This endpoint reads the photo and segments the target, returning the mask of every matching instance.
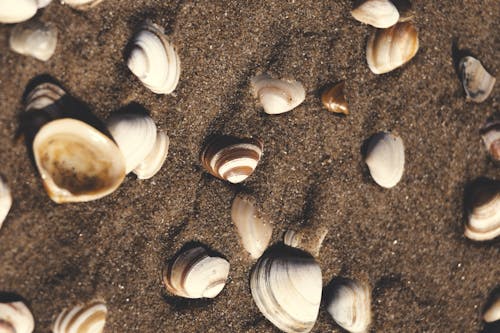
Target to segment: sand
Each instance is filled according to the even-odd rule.
[[[279,242],[288,226],[310,225],[327,227],[329,231],[318,258],[325,286],[336,276],[365,280],[373,289],[373,332],[477,332],[482,330],[481,314],[488,295],[500,283],[500,247],[498,241],[480,245],[463,237],[464,186],[480,176],[500,179],[500,171],[488,157],[478,133],[485,121],[499,110],[499,84],[483,104],[467,103],[453,65],[453,44],[478,56],[492,74],[500,75],[499,41],[500,6],[497,0],[439,1],[414,1],[421,50],[407,66],[381,76],[372,74],[366,65],[364,48],[371,28],[353,20],[349,13],[353,1],[141,1],[107,0],[88,12],[77,12],[55,1],[37,15],[39,19],[57,25],[60,37],[55,55],[46,63],[8,51],[8,36],[12,26],[0,25],[0,140],[1,172],[12,188],[15,203],[0,232],[0,291],[17,293],[26,299],[36,319],[36,332],[48,332],[52,321],[64,307],[98,298],[106,300],[109,311],[105,332],[279,332],[258,311],[249,291],[249,274],[254,263],[240,245],[229,215],[232,198],[242,189],[253,192],[274,224],[273,243]],[[143,105],[172,141],[166,165],[152,180],[140,181],[130,174],[116,192],[100,200],[86,203],[57,205],[48,198],[23,143],[14,141],[22,94],[29,81],[40,74],[50,74],[102,119],[132,102]],[[152,94],[127,70],[123,51],[134,30],[146,17],[163,26],[179,49],[182,66],[181,81],[173,94],[166,96]],[[199,242],[224,255],[232,265],[228,282],[219,296],[211,300],[182,300],[167,294],[160,279],[162,264],[189,242]],[[205,173],[197,160],[203,141],[212,134],[259,136],[264,142],[264,156],[255,173],[240,186],[227,184]],[[383,189],[374,183],[362,159],[361,148],[365,140],[382,129],[396,132],[405,140],[406,164],[403,179],[393,190]],[[301,81],[307,89],[306,101],[292,112],[276,116],[266,115],[251,94],[249,80],[254,74],[264,72]],[[322,87],[345,79],[351,114],[343,118],[323,110],[318,96]],[[313,332],[342,332],[322,306]]]

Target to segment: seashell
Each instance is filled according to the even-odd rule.
[[[343,279],[333,285],[332,292],[327,309],[337,324],[346,330],[353,333],[360,333],[367,332],[371,321],[371,295],[370,288],[365,284],[351,280]]]
[[[5,333],[31,333],[34,331],[35,325],[33,316],[31,312],[23,302],[17,301],[18,302],[4,303],[0,303],[0,332]]]
[[[498,295],[488,307],[484,313],[483,316],[484,321],[488,323],[499,321],[500,321],[500,298]]]
[[[147,21],[135,36],[132,43],[132,48],[129,54],[127,62],[129,68],[140,80],[146,87],[155,93],[160,94],[169,94],[173,92],[178,84],[181,70],[180,65],[180,60],[176,50],[172,43],[170,43],[164,33],[163,28]]]
[[[250,285],[253,298],[258,308],[266,318],[282,331],[289,333],[309,332],[313,327],[317,318],[321,301],[322,285],[321,269],[314,259],[309,255],[301,251],[287,247],[281,251],[270,251],[263,255],[256,264],[251,275]]]
[[[266,113],[271,114],[279,114],[290,111],[302,103],[305,99],[305,90],[303,86],[300,82],[292,80],[284,80],[274,79],[265,73],[252,78],[251,83],[255,97],[258,97]]]
[[[37,133],[33,142],[33,151],[36,164],[43,181],[45,189],[52,200],[58,203],[71,202],[80,202],[94,200],[110,194],[120,185],[125,176],[125,161],[117,145],[108,137],[93,127],[79,120],[67,118],[47,122]]]
[[[379,132],[370,139],[367,150],[365,161],[370,171],[372,177],[376,183],[385,188],[392,188],[399,182],[402,177],[404,170],[404,162],[405,158],[403,141],[400,137],[394,134],[386,132]]]
[[[266,249],[271,239],[273,229],[271,224],[267,222],[265,218],[259,213],[256,207],[255,199],[248,195],[238,194],[233,201],[231,212],[232,220],[236,227],[241,240],[242,244],[246,251],[250,253],[251,257],[255,259],[259,258]]]
[[[59,115],[63,114],[62,107],[58,102],[65,96],[66,92],[62,88],[55,84],[51,83],[42,83],[33,88],[27,96],[25,100],[25,111],[41,110],[52,111],[56,114]]]
[[[475,184],[471,191],[471,195],[468,207],[468,220],[465,226],[465,236],[476,241],[484,241],[494,239],[500,235],[500,182],[498,181],[487,180],[483,182]]]
[[[409,22],[401,22],[389,28],[385,29],[378,29],[371,34],[367,45],[366,54],[368,65],[371,71],[376,74],[381,74],[389,72],[401,66],[413,58],[417,52],[419,47],[418,33],[414,25]]]
[[[500,161],[500,121],[496,121],[488,123],[481,131],[482,138],[487,150],[492,158],[496,161]]]
[[[6,182],[1,178],[0,179],[0,227],[1,229],[2,225],[8,214],[12,205],[12,196],[9,188]]]
[[[388,28],[394,25],[398,22],[400,16],[398,11],[395,5],[389,0],[367,0],[363,2],[353,10],[351,12],[352,16],[357,20],[363,23],[371,25],[377,28]]]
[[[476,59],[470,56],[467,56],[459,61],[459,70],[461,77],[463,86],[466,93],[467,100],[477,103],[480,103],[486,100],[490,94],[496,81],[495,77],[488,73],[479,60]]]
[[[251,138],[244,138],[242,139],[230,136],[219,136],[208,142],[201,154],[201,162],[206,171],[218,178],[234,183],[239,183],[243,181],[253,173],[263,153],[263,144],[259,139]]]
[[[57,318],[52,329],[52,333],[102,333],[106,322],[107,308],[103,302],[99,301],[95,301],[88,304],[75,306],[72,310],[65,309]]]
[[[346,115],[349,115],[348,104],[345,95],[344,90],[345,86],[345,82],[343,81],[339,83],[324,91],[321,98],[323,104],[326,109],[332,112],[337,113],[342,113]]]
[[[132,112],[115,113],[110,117],[107,122],[108,129],[116,142],[125,159],[126,167],[125,172],[129,173],[137,167],[144,161],[155,146],[157,135],[157,128],[152,118],[145,114],[141,114]]]
[[[166,159],[168,154],[169,144],[169,138],[165,132],[159,131],[157,134],[154,146],[150,152],[146,157],[133,171],[139,179],[147,179],[151,178],[160,170]]]
[[[168,291],[175,295],[187,298],[214,298],[221,292],[225,285],[229,272],[229,262],[222,258],[209,256],[204,248],[200,247],[196,247],[181,253],[163,272],[163,281]]]
[[[79,10],[86,10],[90,9],[94,7],[103,1],[104,0],[61,0],[61,3],[64,4],[69,5],[69,6]]]
[[[316,257],[319,255],[320,249],[325,238],[329,230],[325,227],[309,226],[305,226],[298,230],[290,229],[285,232],[283,239],[284,243],[289,246],[303,250],[311,254]]]
[[[9,43],[12,50],[20,54],[31,56],[42,61],[47,61],[55,52],[57,41],[57,30],[53,25],[44,23],[37,21],[30,21],[25,23],[16,25],[11,32]]]
[[[2,0],[0,3],[0,23],[17,23],[25,21],[29,19],[35,15],[38,9],[47,6],[52,0]]]

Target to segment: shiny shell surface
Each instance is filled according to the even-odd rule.
[[[107,309],[106,305],[100,301],[95,301],[84,305],[79,305],[70,309],[66,309],[59,314],[53,326],[52,333],[100,333],[104,332],[104,328],[106,323]]]
[[[392,133],[386,132],[379,132],[370,139],[365,157],[365,161],[370,171],[372,177],[376,183],[385,188],[391,188],[397,185],[403,176],[405,160],[404,146],[401,137]]]
[[[279,114],[293,110],[304,101],[306,93],[304,87],[300,82],[293,80],[286,80],[274,79],[267,74],[261,74],[254,77],[251,81],[254,96],[258,98],[265,112],[269,114]]]

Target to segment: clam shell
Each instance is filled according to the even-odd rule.
[[[263,151],[263,144],[259,139],[247,138],[242,139],[230,136],[218,136],[207,143],[201,154],[201,162],[206,171],[218,178],[234,183],[239,183],[243,181],[252,174],[261,158]]]
[[[171,263],[163,270],[163,281],[168,291],[175,295],[187,298],[214,298],[221,292],[225,285],[229,272],[230,265],[228,261],[222,258],[209,256],[203,247],[197,247],[183,252]]]
[[[283,240],[286,245],[296,248],[301,249],[311,254],[316,257],[319,256],[320,250],[323,242],[329,230],[325,227],[310,226],[306,226],[296,230],[292,229],[287,230],[284,235]]]
[[[489,323],[493,322],[498,321],[500,320],[500,297],[497,297],[486,310],[483,315],[483,318],[485,322]]]
[[[324,91],[321,98],[323,104],[326,109],[332,112],[337,113],[342,113],[347,115],[349,114],[348,105],[345,95],[344,90],[345,86],[345,82],[343,81],[335,85]]]
[[[35,326],[34,319],[32,314],[25,304],[19,301],[18,302],[4,303],[0,303],[0,332],[11,333],[33,333]]]
[[[64,118],[49,122],[42,127],[36,135],[33,142],[33,151],[36,164],[43,181],[45,189],[52,200],[58,203],[90,201],[100,198],[113,192],[121,183],[125,176],[125,161],[119,149],[111,139],[94,128],[81,121],[69,118]]]
[[[157,134],[155,143],[151,151],[146,157],[133,171],[139,179],[147,179],[151,178],[160,170],[166,159],[168,154],[169,144],[169,137],[163,131],[159,131]]]
[[[370,289],[366,284],[347,279],[343,279],[333,285],[332,291],[327,309],[337,324],[338,324],[346,330],[353,333],[360,333],[367,332],[371,321],[371,294]]]
[[[6,182],[1,178],[0,179],[0,227],[1,229],[2,225],[8,214],[12,205],[12,198],[10,190]]]
[[[61,0],[61,3],[72,7],[79,10],[86,10],[90,9],[94,7],[103,1],[104,0]]]
[[[106,322],[107,308],[103,302],[99,301],[95,301],[88,304],[76,306],[70,310],[66,309],[57,317],[52,330],[53,333],[102,333]]]
[[[254,94],[260,101],[265,112],[269,114],[279,114],[290,111],[295,108],[303,102],[305,98],[305,90],[302,84],[298,81],[273,79],[268,74],[262,74],[253,78],[251,82]]]
[[[488,152],[493,160],[500,162],[500,121],[495,121],[490,123],[489,123],[481,130],[482,136],[483,141]]]
[[[489,180],[475,185],[471,192],[470,202],[468,206],[468,220],[465,226],[465,236],[476,241],[484,241],[494,239],[500,235],[500,182]]]
[[[377,74],[381,74],[389,72],[401,66],[413,58],[417,52],[419,47],[418,33],[414,25],[409,22],[401,22],[389,28],[385,29],[378,29],[371,34],[367,45],[366,54],[368,66],[373,73]]]
[[[155,93],[160,94],[168,94],[173,92],[178,84],[181,70],[179,57],[175,48],[168,40],[164,33],[162,28],[147,21],[133,39],[133,45],[128,57],[127,64],[132,73],[137,76],[146,87]]]
[[[399,18],[399,13],[395,5],[389,0],[365,0],[361,4],[351,11],[352,16],[357,20],[363,23],[371,25],[377,28],[388,28],[392,26],[398,22]]]
[[[476,59],[470,56],[467,56],[459,61],[459,70],[461,77],[463,86],[468,100],[476,103],[480,103],[486,100],[490,94],[496,81],[495,77],[488,73],[479,60]]]
[[[25,100],[25,111],[41,110],[52,111],[57,115],[61,115],[63,114],[61,103],[57,103],[65,96],[66,92],[62,88],[55,84],[51,83],[42,83],[33,88],[27,96]]]
[[[17,23],[25,21],[29,19],[35,15],[38,9],[44,7],[49,4],[51,0],[2,0],[0,3],[0,23]]]
[[[303,252],[288,247],[281,251],[270,251],[263,255],[256,264],[251,275],[250,285],[253,298],[258,308],[267,319],[282,331],[289,333],[296,333],[309,332],[313,327],[317,318],[321,300],[322,286],[321,268],[312,257]]]
[[[250,253],[251,257],[255,259],[259,258],[266,249],[271,239],[273,227],[258,211],[256,205],[255,199],[248,195],[238,194],[234,199],[232,205],[231,214],[232,220],[236,227],[241,240],[241,242],[246,251]]]
[[[400,137],[394,134],[386,132],[380,132],[372,137],[368,145],[365,161],[369,168],[372,177],[376,183],[385,188],[392,188],[399,182],[402,177],[404,170],[404,162],[405,158],[403,141]]]
[[[57,41],[57,30],[55,26],[37,21],[30,21],[22,24],[18,24],[12,29],[9,40],[10,48],[14,51],[20,54],[31,56],[42,61],[47,61],[55,52]]]

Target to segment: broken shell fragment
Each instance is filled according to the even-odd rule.
[[[31,21],[16,25],[12,30],[10,36],[9,43],[12,50],[20,54],[31,56],[42,61],[47,61],[55,52],[57,41],[57,30],[53,25],[44,23],[37,21]]]
[[[230,265],[228,261],[222,258],[209,256],[206,250],[201,247],[196,247],[183,252],[171,263],[163,270],[163,281],[168,291],[175,295],[187,298],[214,298],[221,292],[225,285],[229,272]]]
[[[357,20],[363,23],[371,25],[377,28],[388,28],[392,26],[398,22],[399,18],[399,13],[395,5],[389,0],[365,0],[361,4],[351,11],[352,16]]]
[[[248,195],[238,194],[233,201],[231,212],[232,220],[236,227],[243,246],[247,252],[249,252],[252,258],[258,259],[266,249],[271,239],[273,227],[257,210],[255,199]]]
[[[324,91],[321,98],[323,104],[326,109],[332,112],[337,113],[342,113],[347,115],[349,114],[348,105],[345,95],[344,90],[345,86],[345,82],[343,81],[335,85]]]
[[[243,181],[253,173],[263,153],[263,144],[259,139],[251,138],[240,138],[229,136],[218,136],[207,143],[200,156],[201,162],[206,171],[218,178],[234,183],[239,183]]]
[[[303,86],[300,82],[292,80],[284,80],[274,79],[266,74],[262,74],[253,78],[251,82],[254,94],[260,101],[265,112],[269,114],[280,114],[291,110],[295,108],[303,102],[305,98],[305,90]]]
[[[3,223],[9,212],[12,205],[12,196],[9,188],[6,182],[1,178],[0,179],[0,227],[1,229]]]
[[[373,32],[369,39],[366,51],[367,62],[371,71],[376,74],[381,74],[389,72],[401,66],[413,58],[417,52],[419,47],[418,33],[414,25],[408,22],[401,22],[389,28],[385,29],[378,29]]]
[[[372,177],[376,183],[385,188],[392,188],[399,182],[403,175],[405,158],[403,141],[400,137],[394,134],[386,132],[380,132],[373,136],[370,140],[367,148],[367,152],[365,157],[365,161],[370,171]]]
[[[481,131],[483,141],[488,152],[494,161],[500,162],[500,121],[495,121],[487,124]]]
[[[38,9],[47,6],[52,0],[2,0],[0,3],[0,23],[17,23],[25,21],[29,19],[35,15]]]
[[[86,10],[90,9],[94,7],[103,1],[104,0],[61,0],[61,3],[64,4],[69,5],[69,6],[79,10]]]
[[[102,333],[106,322],[107,308],[103,302],[99,301],[95,301],[85,305],[79,305],[71,309],[72,310],[65,309],[57,318],[52,329],[53,333]]]
[[[486,100],[490,94],[496,81],[495,77],[488,73],[479,60],[476,59],[470,56],[467,56],[460,60],[459,66],[459,70],[461,77],[463,86],[468,100],[476,103],[480,103]]]
[[[485,241],[494,239],[500,235],[500,182],[492,180],[484,180],[473,185],[470,194],[469,202],[467,207],[468,213],[468,220],[465,226],[465,236],[476,241]]]
[[[311,254],[316,257],[318,256],[323,242],[329,230],[325,227],[311,226],[305,226],[299,229],[290,229],[286,231],[284,235],[283,240],[285,244],[292,247],[301,249]]]
[[[23,302],[17,301],[18,302],[4,303],[0,303],[0,332],[4,333],[31,333],[34,331],[35,325],[33,316],[31,312]]]
[[[488,323],[494,322],[496,321],[500,321],[500,296],[497,296],[495,300],[491,303],[484,313],[483,316],[484,321]]]
[[[167,157],[169,148],[169,138],[165,132],[159,131],[157,134],[155,143],[151,151],[145,158],[133,171],[137,175],[138,179],[147,179],[151,178],[160,170],[164,163]]]

